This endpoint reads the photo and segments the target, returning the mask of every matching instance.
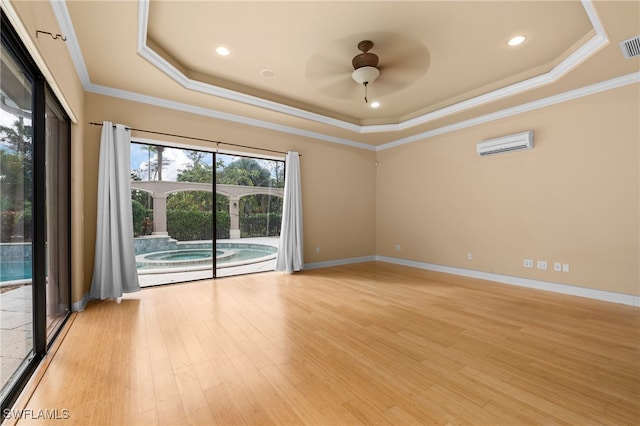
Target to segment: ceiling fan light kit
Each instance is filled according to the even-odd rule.
[[[361,84],[366,85],[373,82],[379,76],[380,72],[377,68],[370,66],[366,66],[357,69],[352,72],[352,77],[357,83]]]

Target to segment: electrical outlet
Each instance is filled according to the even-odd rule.
[[[557,272],[561,272],[562,268],[562,264],[558,262],[555,262],[554,265],[554,271]]]
[[[526,268],[533,268],[533,260],[531,259],[524,259],[523,262],[523,266]]]
[[[467,253],[467,260],[469,260],[469,261],[473,259],[473,257],[472,253],[468,252],[470,253]]]
[[[548,266],[546,261],[538,260],[537,263],[537,269],[542,270],[547,270],[547,268]]]
[[[319,246],[315,248],[315,252],[318,253],[320,253],[320,247]]]
[[[402,245],[398,244],[395,246],[395,250],[397,251],[401,251],[401,246]]]
[[[569,264],[562,264],[562,272],[569,272],[570,268],[569,270]]]

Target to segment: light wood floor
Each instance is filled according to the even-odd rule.
[[[463,278],[382,263],[366,263],[292,274],[269,273],[146,289],[128,296],[120,305],[111,302],[93,303],[77,316],[26,408],[68,410],[68,421],[22,421],[18,424],[223,424],[297,424],[328,425],[384,424],[497,425],[532,424],[637,424],[640,420],[640,310],[632,307]]]

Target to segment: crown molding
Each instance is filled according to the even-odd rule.
[[[148,26],[149,0],[139,0],[138,14],[137,51],[139,55],[186,89],[258,107],[296,117],[314,121],[355,132],[359,132],[361,126],[351,123],[276,102],[249,95],[189,78],[146,44]]]
[[[438,119],[511,96],[555,82],[610,42],[590,0],[581,0],[582,4],[595,32],[594,36],[550,71],[540,75],[437,110],[399,123],[363,126],[264,99],[190,79],[147,45],[146,36],[148,28],[149,0],[139,0],[138,27],[138,54],[175,81],[187,89],[254,106],[362,134],[402,131]]]
[[[206,108],[137,93],[94,84],[90,83],[85,89],[88,92],[97,94],[174,110],[208,117],[242,124],[246,125],[304,137],[348,146],[366,150],[375,151],[375,147],[371,145],[343,138],[336,137],[320,133],[274,123]]]
[[[640,73],[634,73],[510,108],[395,140],[379,146],[375,146],[345,138],[341,138],[293,127],[210,109],[104,86],[93,84],[90,79],[65,2],[56,0],[49,0],[62,31],[68,36],[67,47],[85,90],[89,92],[200,115],[266,129],[372,151],[381,151],[469,127],[492,121],[623,86],[640,82]],[[391,132],[408,129],[443,117],[552,82],[560,78],[603,46],[609,42],[590,0],[583,0],[582,3],[596,32],[594,36],[550,72],[524,81],[397,124],[360,126],[315,114],[294,108],[252,97],[254,101],[265,101],[260,106],[270,109],[269,105],[281,105],[283,113],[304,118],[360,133],[370,133]],[[162,72],[175,74],[176,81],[186,88],[199,91],[210,90],[212,95],[217,96],[221,94],[243,98],[247,96],[229,90],[190,80],[152,50],[146,46],[146,40],[148,9],[148,0],[139,0],[138,32],[137,37],[138,47],[144,51],[147,56],[157,63]],[[0,0],[0,4],[5,4],[8,0]]]
[[[78,76],[85,89],[91,84],[90,78],[86,66],[78,41],[73,24],[68,11],[65,1],[50,0],[50,4],[60,27],[64,34],[66,34],[67,38],[66,44]]]
[[[636,72],[619,77],[541,99],[481,116],[459,122],[396,140],[376,147],[376,151],[381,151],[414,142],[481,124],[505,118],[564,102],[590,95],[636,83],[640,83],[640,72]]]
[[[640,83],[640,71],[623,76],[594,84],[517,106],[438,128],[395,140],[379,146],[374,146],[344,138],[340,138],[320,133],[260,120],[160,98],[94,84],[90,83],[85,89],[88,92],[175,110],[266,129],[324,141],[372,151],[382,151],[403,145],[428,139],[440,135],[527,112],[590,95],[632,84]]]

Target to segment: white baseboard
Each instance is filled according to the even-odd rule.
[[[524,278],[497,274],[439,265],[384,256],[375,256],[375,260],[440,272],[492,281],[507,284],[537,289],[587,298],[639,307],[640,305],[640,296],[636,296],[619,293],[555,283],[535,280]]]
[[[549,282],[534,280],[526,278],[510,276],[446,266],[378,255],[306,264],[304,269],[314,269],[341,265],[374,261],[379,261],[413,267],[428,270],[481,279],[518,286],[589,298],[603,301],[640,307],[640,296],[636,296],[619,293]]]
[[[358,263],[369,262],[378,260],[376,256],[365,256],[363,257],[353,258],[337,260],[323,262],[309,263],[304,265],[305,270],[322,268],[336,266]]]
[[[80,312],[84,310],[88,302],[89,298],[89,293],[85,293],[82,298],[82,299],[76,302],[72,303],[72,304],[71,308],[72,312]]]
[[[619,293],[555,283],[541,281],[524,278],[471,270],[403,259],[377,255],[304,264],[304,269],[307,270],[375,261],[379,261],[413,267],[428,270],[475,278],[524,287],[589,298],[609,302],[640,307],[640,296],[636,296]],[[72,304],[72,312],[84,311],[90,295],[86,293],[81,300]]]

